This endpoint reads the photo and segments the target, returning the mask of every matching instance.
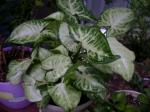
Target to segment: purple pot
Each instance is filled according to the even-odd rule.
[[[20,109],[25,107],[29,105],[30,104],[32,103],[28,101],[25,97],[23,88],[21,84],[14,85],[9,82],[1,82],[0,85],[0,92],[1,96],[3,94],[8,96],[6,97],[0,97],[0,103],[4,105],[9,108],[16,109]]]

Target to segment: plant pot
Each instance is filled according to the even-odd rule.
[[[16,109],[20,109],[25,107],[29,105],[30,104],[32,103],[30,102],[25,98],[24,91],[22,87],[21,83],[16,85],[14,85],[9,82],[3,82],[1,83],[0,84],[0,95],[1,93],[0,98],[0,103],[1,103],[7,107],[9,108]]]
[[[25,107],[30,104],[32,103],[28,101],[25,97],[23,88],[21,83],[16,85],[14,85],[9,82],[0,82],[0,103],[4,105],[9,108],[14,109],[20,109]],[[5,54],[10,57],[12,56],[9,53],[12,52],[11,54],[14,55],[16,55],[13,53],[13,47],[5,47],[7,48],[3,48],[3,51],[8,54]],[[20,49],[22,50],[31,52],[31,48],[24,47],[26,48],[22,49],[22,47],[17,47],[17,50],[21,50]],[[13,58],[14,57],[16,56],[13,56]],[[7,59],[6,61],[8,61]]]
[[[52,105],[49,104],[46,108],[41,111],[44,112],[65,112],[64,109],[58,106]],[[88,108],[93,102],[91,101],[89,101],[76,107],[73,112],[82,112]]]

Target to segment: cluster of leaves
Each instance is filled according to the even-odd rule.
[[[31,20],[23,23],[14,29],[7,41],[8,42],[16,44],[24,44],[31,43],[33,46],[33,50],[29,59],[19,60],[13,60],[9,65],[9,70],[7,75],[7,79],[14,84],[18,84],[22,79],[26,97],[33,102],[38,102],[40,108],[46,105],[51,99],[56,104],[62,107],[67,112],[72,110],[80,103],[81,94],[87,95],[90,98],[97,97],[102,99],[106,99],[106,92],[105,83],[102,78],[103,73],[97,71],[102,71],[107,73],[111,73],[115,72],[121,75],[125,80],[129,81],[132,77],[134,69],[134,65],[133,62],[135,58],[134,53],[125,47],[115,38],[125,33],[129,30],[131,24],[134,18],[134,14],[131,10],[126,8],[122,8],[108,9],[103,13],[97,21],[92,15],[86,8],[81,0],[57,0],[57,4],[62,12],[57,12],[53,13],[47,17],[42,19],[36,20]],[[41,47],[46,41],[52,47],[48,48]],[[106,36],[100,31],[101,28],[107,28]],[[88,20],[92,22],[89,24],[82,24],[82,20]]]

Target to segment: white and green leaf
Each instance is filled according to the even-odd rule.
[[[45,39],[46,38],[53,38],[57,39],[57,33],[55,32],[58,32],[59,22],[55,21],[38,20],[32,20],[25,22],[20,25],[14,29],[7,41],[12,43],[21,44],[36,42],[37,44],[40,41]]]
[[[25,95],[29,101],[33,102],[37,102],[42,100],[42,97],[40,92],[35,86],[31,85],[23,85],[24,89]]]
[[[22,44],[33,42],[39,41],[41,38],[42,33],[41,35],[41,33],[43,30],[48,24],[46,21],[38,20],[30,20],[32,21],[28,21],[23,23],[14,29],[13,31],[8,39],[8,41],[13,43]]]
[[[78,43],[76,43],[75,39],[70,35],[69,28],[67,23],[62,23],[60,26],[59,33],[59,37],[62,43],[69,51],[76,52],[78,51],[79,47]]]
[[[62,54],[68,56],[68,54],[69,54],[67,49],[62,45],[61,45],[57,47],[53,50],[56,50],[60,52]]]
[[[70,86],[65,85],[64,83],[61,83],[56,85],[52,87],[49,87],[48,89],[49,93],[54,102],[61,107],[64,108],[65,112],[71,111],[77,106],[80,101],[81,96],[81,92],[77,91],[77,90]]]
[[[8,65],[8,69],[7,80],[8,80],[12,83],[14,84],[18,84],[21,80],[23,75],[29,67],[31,64],[31,60],[30,59],[26,59],[22,61],[13,60],[15,61],[10,62],[9,67]]]
[[[100,16],[100,20],[98,22],[98,26],[103,27],[108,27],[107,36],[110,37],[114,37],[119,36],[125,33],[131,28],[131,24],[134,19],[134,14],[131,9],[125,8],[111,8],[113,9],[108,9]]]
[[[47,49],[40,47],[38,50],[38,58],[42,61],[52,55],[52,53]]]
[[[71,32],[75,39],[80,42],[83,48],[86,49],[90,60],[97,60],[97,62],[102,63],[100,62],[104,62],[107,60],[113,61],[111,60],[115,59],[115,57],[112,53],[110,49],[109,45],[104,35],[100,32],[98,28],[91,26],[93,27],[88,26],[84,27],[82,26],[78,26],[80,27],[72,26],[74,27],[70,27]]]
[[[42,69],[42,68],[41,64],[35,64],[37,65],[33,65],[29,74],[29,75],[35,79],[37,81],[43,81],[45,77],[46,71]]]
[[[60,78],[65,75],[65,74],[68,69],[72,64],[70,57],[64,56],[66,55],[59,54],[55,54],[49,57],[43,61],[42,62],[42,68],[49,71],[48,72],[47,74],[46,72],[46,80],[52,82],[50,81],[54,82],[58,80]]]
[[[97,68],[104,72],[108,73],[112,73],[114,72],[120,75],[126,80],[128,81],[131,80],[132,77],[134,72],[134,63],[133,63],[135,59],[135,56],[133,52],[128,49],[120,43],[114,38],[108,38],[108,41],[113,53],[121,56],[121,58],[111,63],[100,65],[96,65]]]
[[[88,67],[84,66],[79,66],[78,69],[78,71],[76,71],[75,76],[75,81],[73,83],[75,86],[76,87],[81,90],[83,91],[90,92],[99,93],[103,92],[102,93],[106,92],[106,90],[103,84],[101,84],[101,83],[98,79],[94,77],[95,75],[95,74],[88,71],[89,70]]]
[[[48,19],[53,19],[59,21],[63,21],[64,17],[64,14],[63,13],[58,11],[59,12],[55,12],[49,15],[45,18],[43,19],[50,20]]]
[[[79,18],[88,19],[89,20],[93,20],[93,17],[91,13],[89,13],[89,12],[85,6],[84,5],[83,0],[57,0],[57,4],[60,9],[62,9],[62,11],[63,11],[67,14],[73,16],[77,15]]]
[[[24,92],[26,97],[29,101],[34,102],[41,101],[42,99],[42,97],[39,89],[36,88],[36,80],[32,77],[26,74],[23,78],[24,83],[23,84]]]

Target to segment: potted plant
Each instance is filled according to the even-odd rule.
[[[30,48],[20,47],[4,47],[4,44],[5,42],[3,38],[0,39],[1,40],[0,45],[0,103],[1,103],[9,108],[17,109],[22,108],[23,108],[31,103],[32,102],[29,102],[26,98],[24,94],[24,91],[21,84],[14,85],[12,84],[7,80],[6,79],[6,73],[8,68],[7,66],[10,60],[19,59],[23,59],[29,57],[30,50],[28,49]],[[25,54],[26,52],[26,56]]]
[[[16,44],[27,45],[29,43],[33,45],[33,49],[30,58],[26,59],[22,61],[13,60],[9,65],[9,71],[7,77],[8,80],[13,83],[16,84],[23,80],[23,84],[25,92],[26,97],[32,102],[37,102],[39,107],[39,108],[43,108],[49,104],[48,108],[51,112],[62,111],[69,112],[74,110],[78,112],[83,110],[92,103],[89,102],[78,107],[79,102],[82,101],[81,96],[86,96],[90,99],[94,99],[96,97],[100,99],[106,99],[106,93],[107,93],[104,80],[105,74],[101,72],[116,72],[123,76],[128,82],[132,77],[134,69],[134,53],[126,48],[114,38],[119,36],[123,34],[128,31],[133,20],[134,16],[130,9],[122,8],[109,9],[104,12],[102,16],[98,20],[93,17],[91,13],[87,10],[82,1],[78,0],[73,0],[71,3],[70,0],[57,0],[57,4],[61,11],[52,14],[42,19],[28,21],[20,25],[14,29],[7,41],[7,42]],[[99,30],[104,27],[106,30],[105,35]],[[84,24],[84,20],[92,21],[90,23]],[[61,107],[52,106],[54,104]]]

